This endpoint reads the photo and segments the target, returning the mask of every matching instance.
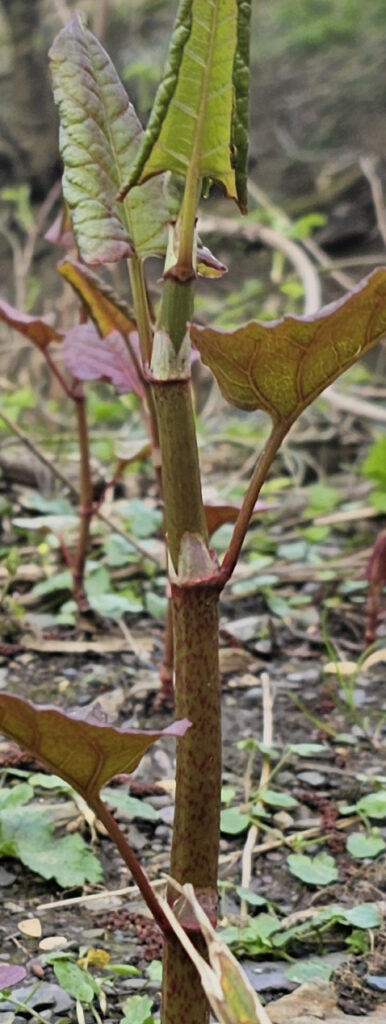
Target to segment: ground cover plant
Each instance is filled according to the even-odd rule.
[[[0,693],[0,719],[3,732],[17,741],[85,798],[119,849],[165,937],[162,1024],[206,1024],[210,1001],[220,1020],[264,1020],[264,1012],[238,972],[235,961],[213,935],[217,912],[217,874],[221,787],[221,727],[218,652],[218,598],[234,571],[262,486],[282,442],[296,419],[323,389],[382,338],[386,329],[386,270],[377,270],[346,297],[308,318],[290,316],[268,325],[253,321],[233,331],[221,331],[194,323],[193,305],[197,266],[196,216],[199,199],[215,181],[244,213],[246,202],[246,166],[249,4],[228,0],[182,0],[171,44],[167,68],[144,134],[106,53],[77,15],[59,35],[51,50],[54,89],[61,120],[61,147],[64,165],[63,189],[81,259],[93,265],[129,259],[134,322],[119,325],[142,383],[148,414],[153,417],[153,449],[158,451],[168,553],[174,641],[175,723],[166,730],[119,730],[98,719],[68,715],[56,708],[35,706],[11,694]],[[215,377],[226,400],[241,410],[267,412],[273,426],[257,459],[221,565],[210,545],[203,503],[191,390],[191,343]],[[159,900],[99,791],[117,774],[134,770],[144,753],[164,732],[177,736],[177,781],[168,903]],[[161,305],[155,318],[148,303],[143,264],[149,253],[165,257]],[[294,854],[289,866],[298,877],[334,880],[333,867],[324,857],[312,866],[303,854]],[[119,346],[112,330],[104,331],[99,315],[103,289],[97,285],[90,308],[111,364]],[[85,337],[82,325],[71,334],[72,372],[77,377]],[[231,936],[237,948],[249,941],[258,945],[281,927],[266,929],[262,920],[251,938]],[[73,267],[83,299],[91,278],[80,261]],[[258,805],[276,801],[266,781],[257,798]],[[100,335],[88,334],[87,349],[94,361]],[[111,318],[115,328],[120,306],[109,296]],[[346,916],[339,907],[318,926]],[[132,326],[138,333],[139,347],[133,360]],[[368,912],[367,927],[379,921]],[[202,961],[208,947],[211,967]]]

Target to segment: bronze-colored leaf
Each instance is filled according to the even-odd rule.
[[[234,505],[213,505],[205,504],[204,509],[207,529],[210,536],[225,523],[235,523],[239,515],[240,510],[240,506]],[[252,516],[265,512],[270,511],[278,507],[274,502],[269,504],[262,500],[258,500],[253,511]]]
[[[210,536],[225,523],[234,523],[239,515],[239,509],[237,506],[227,505],[209,505],[205,504],[204,509],[207,529]]]
[[[191,325],[191,338],[198,349],[204,363],[210,367],[225,398],[234,405],[245,410],[261,409],[269,415],[274,423],[289,427],[306,407],[329,385],[381,339],[386,333],[386,268],[380,268],[359,283],[355,289],[342,299],[323,308],[315,315],[308,317],[286,316],[282,319],[271,323],[251,322],[231,332]]]
[[[103,714],[99,716],[95,707],[91,718],[78,714],[74,716],[52,706],[37,706],[21,697],[0,693],[0,730],[27,750],[52,772],[64,779],[92,805],[100,790],[115,775],[122,772],[129,773],[134,771],[147,749],[160,737],[168,735],[182,737],[190,724],[187,719],[175,722],[163,730],[137,730],[117,728],[108,724]]]
[[[24,314],[13,307],[3,300],[0,300],[0,319],[23,335],[39,349],[43,350],[53,341],[61,341],[64,335],[41,318]]]

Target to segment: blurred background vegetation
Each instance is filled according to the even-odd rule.
[[[322,245],[337,247],[366,244],[373,225],[369,187],[359,167],[359,158],[366,153],[384,161],[386,149],[386,123],[384,101],[386,75],[386,6],[383,0],[291,0],[255,0],[252,24],[252,70],[250,162],[250,177],[293,217],[319,212],[328,222],[316,224]],[[1,91],[0,138],[0,289],[15,300],[9,275],[10,239],[3,234],[15,230],[13,222],[28,219],[27,198],[39,205],[60,173],[57,143],[57,120],[51,94],[46,54],[53,37],[77,5],[71,0],[0,0],[0,87]],[[115,63],[141,118],[146,121],[163,65],[177,4],[168,0],[83,0],[82,6],[94,31],[102,38]],[[43,260],[49,248],[45,243],[37,243],[37,255]],[[9,189],[25,184],[27,191],[11,195]],[[29,305],[35,293],[31,288]]]
[[[339,297],[375,266],[385,262],[386,221],[382,190],[386,183],[386,0],[254,0],[252,24],[249,176],[251,185],[250,208],[247,219],[214,188],[203,206],[202,236],[230,272],[218,281],[198,281],[195,317],[229,327],[249,318],[273,319],[287,312],[299,313]],[[111,56],[142,121],[146,122],[164,63],[178,0],[85,0],[77,5],[71,0],[0,0],[0,295],[21,310],[42,314],[64,330],[78,321],[79,307],[68,285],[55,272],[63,252],[43,237],[59,209],[61,165],[58,150],[58,123],[50,86],[47,52],[54,37],[78,5],[86,13],[90,25]],[[39,353],[3,324],[0,330],[0,385],[2,405],[10,421],[32,434],[55,461],[65,460],[77,474],[76,434],[70,411],[52,386]],[[115,397],[106,384],[88,389],[92,450],[100,477],[106,478],[114,461],[114,436],[141,435],[142,427],[132,396]],[[322,446],[319,413],[307,413],[307,444],[293,442],[290,456],[284,453],[284,487],[292,474],[318,473],[313,460],[314,449],[324,471],[335,470],[337,463],[336,435],[330,424],[332,416],[350,466],[356,458],[360,438],[372,439],[373,432],[364,419],[360,432],[341,431],[340,411],[327,409],[325,427],[331,441]],[[252,448],[247,458],[252,460],[264,426],[220,405],[215,386],[211,391],[204,370],[197,391],[202,446],[211,443],[218,430]],[[5,488],[8,480],[20,479],[22,445],[10,435],[11,428],[0,422],[0,470]],[[123,264],[101,271],[125,296],[128,291],[127,270]],[[160,292],[160,263],[150,259],[146,267],[155,306]],[[352,371],[350,383],[368,386],[372,397],[369,369],[361,366]],[[53,486],[50,475],[43,479],[40,463],[34,477],[45,494]],[[378,379],[384,381],[386,357],[383,349],[372,358],[378,361]],[[30,482],[32,459],[28,453],[24,460],[22,482]],[[130,492],[142,496],[140,478]],[[226,448],[224,466],[229,469],[229,452]],[[357,408],[355,394],[348,411]]]
[[[257,0],[253,5],[251,50],[252,64],[249,171],[252,188],[248,229],[236,227],[231,240],[220,227],[221,216],[242,224],[236,209],[214,188],[204,210],[214,221],[207,241],[230,270],[219,282],[199,282],[196,314],[228,326],[250,317],[273,318],[287,311],[301,312],[308,306],[304,280],[285,252],[262,239],[261,226],[271,228],[280,236],[302,244],[308,237],[322,247],[327,259],[333,259],[342,279],[320,272],[320,301],[334,299],[384,258],[384,245],[369,178],[363,170],[363,158],[369,163],[379,189],[386,175],[386,121],[384,105],[386,74],[386,5],[384,0]],[[51,41],[76,8],[75,0],[0,0],[0,294],[16,306],[53,317],[66,328],[74,322],[75,301],[54,270],[61,251],[44,240],[44,234],[58,209],[61,166],[58,150],[58,121],[51,93],[47,54]],[[178,0],[83,0],[82,9],[113,59],[142,121],[146,122],[163,66]],[[25,345],[1,328],[0,373],[26,384],[33,356],[25,364]],[[148,270],[156,302],[160,267],[156,261],[149,261]],[[113,282],[127,291],[125,267],[112,267]]]
[[[255,0],[252,24],[252,86],[250,116],[250,172],[252,180],[292,217],[319,213],[318,233],[321,244],[340,249],[349,246],[353,252],[368,241],[374,226],[369,188],[358,163],[361,156],[368,155],[384,161],[386,150],[386,120],[384,110],[386,71],[386,6],[383,0],[291,0]],[[57,120],[51,94],[46,53],[54,36],[77,5],[71,0],[0,0],[0,85],[1,91],[0,142],[0,288],[12,301],[12,282],[9,278],[10,239],[5,236],[17,220],[28,220],[27,199],[39,205],[60,173],[57,142]],[[102,38],[115,63],[142,120],[146,121],[163,65],[177,4],[168,0],[83,0],[82,6],[94,31]],[[42,259],[48,250],[46,243],[37,243],[37,253]],[[23,184],[28,190],[12,195],[9,190]]]

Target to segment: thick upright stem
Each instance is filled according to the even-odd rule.
[[[176,714],[184,707],[192,725],[193,738],[185,744],[177,742],[176,803],[171,860],[171,874],[179,883],[192,882],[199,899],[215,919],[221,774],[221,715],[218,658],[218,593],[216,567],[209,552],[201,489],[198,454],[189,375],[189,360],[186,356],[186,323],[190,315],[192,300],[192,281],[188,278],[185,282],[168,279],[165,284],[159,329],[153,349],[153,393],[157,416],[162,456],[162,475],[168,548],[173,570],[171,574],[175,671],[175,700]],[[209,1010],[198,973],[178,941],[173,937],[166,940],[163,980],[162,1024],[209,1024]],[[205,955],[204,942],[194,921],[181,920],[200,952]],[[175,894],[172,888],[167,897],[173,902]]]
[[[174,584],[172,596],[175,652],[175,690],[176,716],[185,715],[194,723],[182,741],[177,740],[177,762],[175,816],[171,860],[171,876],[181,883],[191,882],[201,903],[212,920],[216,920],[218,851],[221,774],[221,716],[218,656],[218,592],[215,587],[202,585],[181,587]],[[205,1024],[209,1019],[209,1010],[197,972],[177,939],[167,939],[164,958],[163,1007],[162,1024]],[[181,920],[200,953],[205,956],[205,943],[191,920]],[[174,893],[172,889],[168,897],[172,903]]]
[[[183,738],[177,742],[176,804],[171,869],[172,876],[182,884],[188,881],[197,889],[216,891],[219,830],[221,759],[221,717],[218,649],[218,615],[219,593],[213,585],[183,586],[173,585],[172,590],[176,681],[175,712],[177,719],[187,717],[193,724]]]

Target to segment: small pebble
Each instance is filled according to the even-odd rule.
[[[293,819],[289,813],[284,810],[281,810],[273,815],[273,821],[274,825],[282,830],[285,830],[292,827],[294,823]]]
[[[0,866],[0,887],[6,887],[10,885],[15,881],[16,877],[13,873],[8,871],[4,868]]]
[[[155,830],[154,836],[159,840],[170,840],[171,832],[170,827],[166,825],[159,825]]]
[[[310,770],[308,771],[304,771],[297,774],[297,779],[313,788],[318,788],[321,786],[325,786],[327,781],[324,775],[317,771]]]
[[[386,992],[386,976],[373,976],[369,975],[366,979],[366,984],[372,988],[379,991]]]

